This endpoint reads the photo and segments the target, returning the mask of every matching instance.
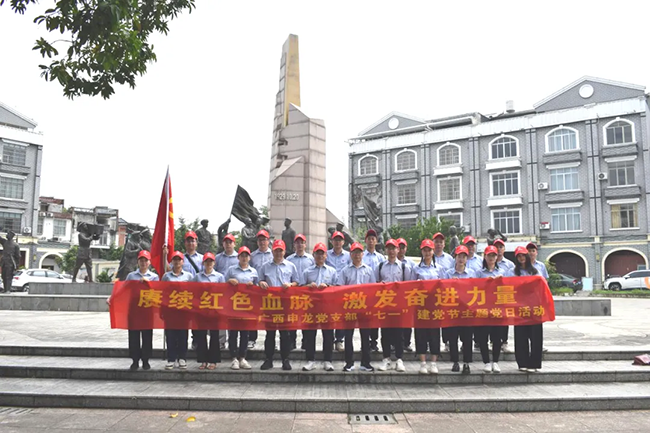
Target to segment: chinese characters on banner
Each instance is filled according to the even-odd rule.
[[[467,279],[416,281],[332,287],[321,290],[297,287],[287,289],[275,288],[263,290],[256,286],[199,283],[149,282],[128,281],[115,283],[110,307],[111,327],[122,329],[227,329],[245,330],[268,329],[282,330],[305,329],[338,329],[390,327],[399,328],[432,328],[457,326],[506,325],[534,324],[555,320],[555,313],[553,299],[546,282],[541,276],[495,279]]]

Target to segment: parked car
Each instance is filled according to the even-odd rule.
[[[72,283],[71,279],[65,277],[54,271],[42,269],[23,269],[15,273],[13,278],[11,291],[20,291],[29,292],[29,283],[51,283],[55,282],[60,283]]]
[[[621,277],[611,277],[606,280],[603,285],[606,290],[612,290],[616,291],[621,290],[646,289],[650,289],[650,270],[636,270],[638,271],[633,271]]]
[[[558,274],[560,278],[560,287],[566,287],[571,288],[575,292],[582,290],[582,282],[581,278],[574,277],[570,275],[566,274]]]

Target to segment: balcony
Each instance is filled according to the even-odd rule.
[[[624,144],[603,146],[601,149],[601,155],[604,157],[610,157],[632,155],[638,155],[638,148],[636,143],[630,143],[628,144]]]
[[[455,200],[451,201],[440,201],[435,203],[434,208],[436,211],[441,210],[446,210],[463,209],[463,201],[461,200]]]
[[[549,164],[559,164],[578,161],[582,161],[582,152],[579,150],[571,150],[567,151],[547,153],[543,155],[543,163],[548,165]]]
[[[520,158],[504,158],[500,159],[490,160],[486,163],[485,169],[488,171],[515,168],[521,168],[522,164]]]
[[[628,185],[624,186],[620,186],[610,187],[605,188],[604,194],[606,199],[622,198],[639,197],[641,194],[641,190],[640,186],[636,185]]]
[[[488,207],[496,207],[515,206],[523,204],[523,200],[522,196],[517,195],[517,196],[492,197],[488,199],[487,204]]]
[[[584,198],[584,192],[581,190],[574,190],[572,191],[561,191],[546,193],[545,196],[545,201],[548,203],[577,202],[581,202]]]

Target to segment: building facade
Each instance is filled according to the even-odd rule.
[[[560,272],[579,277],[593,277],[596,284],[600,284],[608,273],[621,275],[638,268],[648,267],[650,236],[650,167],[648,137],[650,126],[648,99],[645,87],[585,76],[536,104],[532,110],[515,112],[509,103],[504,113],[490,116],[474,113],[432,120],[426,120],[398,113],[390,113],[349,141],[350,223],[354,229],[365,224],[362,194],[376,202],[381,211],[383,226],[415,224],[418,218],[440,217],[449,219],[483,241],[490,226],[498,229],[509,237],[508,250],[533,240],[541,245],[539,258],[553,260]]]

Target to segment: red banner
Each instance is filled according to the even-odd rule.
[[[302,287],[261,289],[257,286],[233,285],[225,283],[206,283],[150,282],[128,281],[115,283],[110,306],[111,327],[122,329],[214,329],[249,330],[341,329],[394,327],[399,328],[437,328],[457,326],[514,325],[536,324],[555,319],[554,301],[546,282],[541,276],[493,279],[464,279],[416,281],[331,287],[321,290]]]

